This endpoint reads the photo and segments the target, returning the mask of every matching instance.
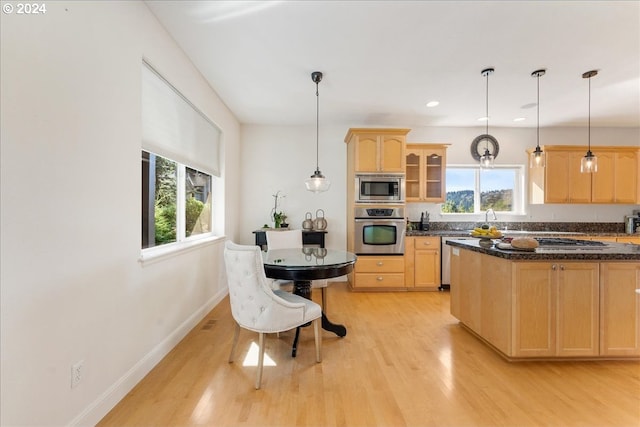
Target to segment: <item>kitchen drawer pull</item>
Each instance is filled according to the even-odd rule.
[[[375,264],[378,266],[382,266],[385,264],[381,261],[379,261]]]
[[[375,279],[379,282],[380,282],[384,280],[383,277],[379,276]]]

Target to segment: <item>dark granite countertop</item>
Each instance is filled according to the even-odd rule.
[[[508,250],[500,249],[494,246],[488,247],[480,246],[480,239],[465,240],[448,240],[448,245],[507,259],[518,261],[563,260],[620,261],[640,261],[640,245],[620,243],[608,243],[604,246],[595,248],[594,247],[574,249],[565,249],[538,247],[534,252],[515,250]]]
[[[618,237],[627,236],[624,223],[612,223],[562,222],[510,222],[490,221],[489,225],[494,225],[506,236],[554,236],[562,236],[569,237],[573,234],[577,237],[581,235]],[[418,230],[420,223],[410,222],[413,229],[407,231],[406,236],[467,236],[474,227],[480,226],[481,222],[458,221],[454,222],[434,221],[429,223],[429,230]]]
[[[614,237],[629,236],[628,234],[620,233],[612,233],[592,232],[588,233],[582,232],[546,231],[531,231],[509,230],[500,230],[504,236],[510,237],[523,236],[531,237],[540,236],[561,236],[578,238],[581,236],[610,236]],[[471,230],[406,230],[406,236],[458,236],[465,237],[470,235]]]

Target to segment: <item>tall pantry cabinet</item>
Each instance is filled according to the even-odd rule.
[[[350,128],[345,137],[347,148],[347,250],[353,252],[355,244],[355,203],[356,199],[355,176],[360,173],[405,173],[405,158],[406,136],[411,129],[367,128]],[[404,287],[404,256],[389,256],[361,257],[356,264],[354,271],[348,275],[349,284],[352,290],[390,290]]]

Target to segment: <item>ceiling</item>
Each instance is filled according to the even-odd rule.
[[[242,124],[307,125],[316,122],[316,97],[311,72],[322,71],[325,76],[319,85],[320,123],[353,126],[421,127],[426,126],[485,127],[480,118],[486,116],[488,83],[489,127],[536,127],[537,83],[540,89],[540,126],[586,126],[589,114],[589,79],[582,79],[584,71],[600,70],[591,80],[591,126],[640,127],[640,1],[278,1],[149,1],[145,2],[194,63]],[[541,67],[548,71],[539,80],[530,74]],[[480,72],[490,66],[496,70],[487,79]],[[426,108],[427,101],[439,100],[438,107]]]

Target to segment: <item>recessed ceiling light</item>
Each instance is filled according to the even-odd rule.
[[[430,108],[433,107],[435,107],[439,105],[439,101],[431,101],[427,103],[426,106]]]
[[[524,121],[527,119],[523,117],[517,117],[519,118],[514,118],[513,121],[515,122],[519,122]]]

